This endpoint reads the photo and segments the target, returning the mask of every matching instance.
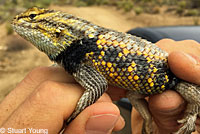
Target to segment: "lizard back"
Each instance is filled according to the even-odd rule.
[[[109,84],[148,95],[151,94],[160,93],[166,89],[170,88],[176,85],[178,79],[170,72],[167,62],[167,58],[168,54],[152,43],[138,37],[133,36],[129,34],[119,32],[101,27],[91,23],[85,20],[63,12],[40,8],[32,7],[25,12],[15,17],[12,23],[15,30],[17,32],[23,37],[31,42],[40,50],[46,53],[51,60],[60,64],[71,74],[76,71],[80,64],[87,64],[93,67],[105,77],[109,83]]]
[[[133,36],[129,34],[114,31],[110,30],[106,30],[108,31],[99,34],[95,44],[97,48],[95,52],[91,52],[86,54],[87,60],[90,60],[90,64],[94,67],[108,80],[109,84],[130,90],[133,90],[142,94],[146,94],[147,95],[151,94],[160,93],[167,89],[171,88],[176,85],[178,80],[172,73],[169,69],[168,65],[167,60],[168,53],[162,50],[154,44],[138,37]]]

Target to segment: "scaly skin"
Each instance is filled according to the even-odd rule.
[[[140,113],[144,119],[143,130],[142,129],[143,134],[148,134],[153,133],[151,127],[151,116],[147,107],[147,103],[144,98],[146,96],[162,92],[167,89],[173,88],[183,96],[188,102],[188,107],[184,119],[178,122],[185,124],[177,133],[183,133],[187,134],[194,131],[194,123],[199,112],[200,98],[199,86],[185,82],[175,77],[170,70],[167,63],[167,53],[159,48],[154,44],[138,37],[108,29],[95,25],[87,21],[65,13],[47,9],[33,7],[15,17],[12,23],[14,30],[24,38],[32,43],[40,50],[47,54],[48,57],[53,61],[64,67],[66,71],[73,75],[77,82],[81,84],[86,89],[83,95],[80,99],[74,112],[68,121],[68,123],[78,115],[83,110],[88,106],[94,103],[103,93],[107,89],[107,85],[110,84],[122,88],[129,91],[127,95],[133,105]]]

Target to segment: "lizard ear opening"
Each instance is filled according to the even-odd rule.
[[[55,32],[56,38],[59,38],[61,33],[62,32]]]

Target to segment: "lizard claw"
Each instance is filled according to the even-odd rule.
[[[183,126],[175,133],[173,134],[190,134],[195,131],[195,123],[197,116],[197,114],[193,114],[193,115],[190,114],[188,115],[184,118],[183,119],[176,121],[179,123],[183,124]]]

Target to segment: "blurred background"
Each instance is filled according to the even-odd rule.
[[[25,77],[27,73],[37,66],[47,66],[52,64],[44,54],[40,52],[30,44],[14,33],[10,25],[13,17],[23,11],[30,7],[35,6],[49,8],[66,12],[80,17],[88,20],[96,24],[107,28],[111,28],[122,32],[126,32],[132,28],[141,27],[168,26],[200,25],[200,0],[0,0],[0,103],[6,95]],[[126,113],[127,111],[121,111]]]

